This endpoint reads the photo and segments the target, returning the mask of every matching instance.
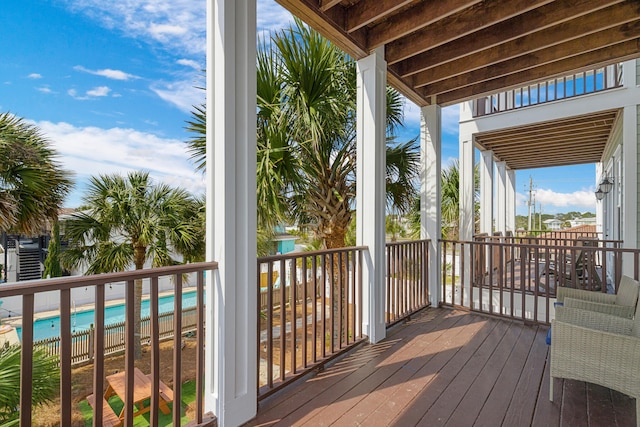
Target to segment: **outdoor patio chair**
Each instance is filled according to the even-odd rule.
[[[556,261],[549,264],[549,269],[550,273],[560,280],[560,283],[571,283],[573,287],[587,287],[593,290],[600,290],[602,285],[602,281],[596,267],[595,251],[581,248],[597,246],[598,242],[591,238],[581,237],[575,243],[575,249],[567,248],[566,252],[558,254]]]
[[[553,401],[553,390],[554,378],[562,378],[588,382],[619,391],[636,399],[636,415],[638,427],[640,427],[640,358],[640,305],[637,305],[634,319],[627,319],[602,313],[568,307],[557,307],[556,317],[552,322],[552,332],[550,374],[550,400]]]
[[[568,307],[590,310],[626,318],[632,318],[637,305],[640,289],[640,283],[629,277],[623,274],[616,294],[611,294],[564,287],[559,287],[557,291],[557,302]]]

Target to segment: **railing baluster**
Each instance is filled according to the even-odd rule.
[[[72,409],[71,392],[72,388],[71,373],[72,351],[71,347],[72,343],[71,332],[71,306],[70,289],[65,289],[60,291],[60,373],[60,418],[61,426],[71,425],[71,407]]]
[[[183,289],[182,282],[182,274],[176,274],[175,278],[174,297],[174,332],[173,365],[173,395],[176,408],[173,412],[173,425],[178,427],[181,423],[180,421],[181,417],[180,404],[182,400],[182,374],[181,370],[182,364],[182,315],[177,315],[182,312]]]

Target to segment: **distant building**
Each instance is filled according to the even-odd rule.
[[[562,221],[557,219],[549,219],[544,221],[544,223],[547,229],[553,231],[558,231],[562,229]]]
[[[570,221],[571,227],[575,227],[583,225],[596,225],[596,217],[590,217],[588,218],[583,218],[575,219]]]

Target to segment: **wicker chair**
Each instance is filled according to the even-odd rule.
[[[636,399],[636,415],[638,427],[640,427],[640,304],[636,309],[634,319],[627,319],[602,313],[568,307],[556,307],[556,317],[552,322],[552,329],[550,375],[550,400],[553,401],[553,388],[554,378],[567,378],[597,384],[626,394]]]
[[[620,282],[617,294],[608,294],[571,288],[559,287],[557,291],[557,301],[567,307],[577,308],[610,314],[630,319],[633,317],[639,295],[640,286],[639,282],[627,276],[623,275]]]

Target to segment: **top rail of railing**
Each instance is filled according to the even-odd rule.
[[[218,268],[218,262],[202,262],[155,268],[82,276],[68,276],[56,278],[34,280],[2,284],[0,287],[0,298],[15,296],[34,294],[43,292],[64,290],[95,285],[101,285],[120,282],[124,282],[132,280],[156,278],[164,276],[179,274],[213,270]]]
[[[614,63],[606,66],[556,78],[543,80],[521,87],[479,98],[473,101],[473,117],[481,117],[501,112],[513,110],[559,100],[566,99],[598,92],[620,87],[623,85],[623,68],[621,63]]]

